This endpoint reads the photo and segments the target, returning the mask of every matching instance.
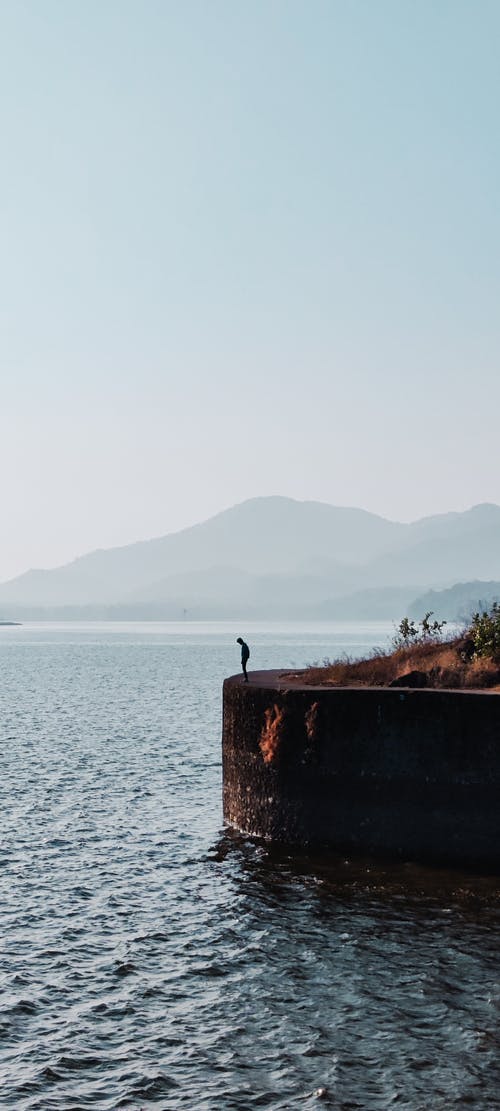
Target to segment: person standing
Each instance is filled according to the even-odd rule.
[[[237,643],[241,645],[241,664],[245,682],[249,682],[248,678],[247,669],[246,665],[250,656],[250,651],[248,646],[241,637],[237,638]]]

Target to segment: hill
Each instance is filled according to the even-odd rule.
[[[359,564],[383,551],[403,527],[359,509],[338,508],[315,502],[298,502],[282,497],[252,499],[225,511],[203,523],[163,537],[119,548],[95,551],[59,568],[51,570],[32,570],[0,586],[0,603],[52,606],[130,601],[158,585],[159,594],[171,593],[165,582],[170,576],[210,572],[215,567],[229,567],[255,575],[291,575],[328,573],[331,578],[342,577],[342,566]]]
[[[432,611],[439,620],[467,623],[475,612],[489,611],[493,603],[500,601],[500,581],[475,581],[471,582],[459,583],[446,590],[438,591],[431,590],[416,598],[408,608],[408,617],[418,620],[428,611]]]
[[[417,594],[476,579],[500,581],[500,506],[481,505],[462,513],[445,514],[406,524],[390,521],[366,511],[280,497],[251,499],[180,532],[118,548],[94,551],[54,570],[32,570],[0,586],[0,605],[3,617],[62,615],[61,606],[81,616],[181,617],[185,611],[195,618],[225,616],[399,618]]]

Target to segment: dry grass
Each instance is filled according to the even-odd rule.
[[[389,651],[377,650],[368,657],[358,660],[343,658],[320,667],[310,667],[302,676],[302,681],[312,685],[351,686],[402,686],[461,689],[500,689],[500,665],[491,659],[469,659],[467,637],[461,636],[449,641],[431,640]]]

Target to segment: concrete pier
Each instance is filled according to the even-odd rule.
[[[243,832],[283,844],[301,846],[330,847],[336,850],[477,867],[494,872],[500,872],[500,694],[489,692],[379,688],[312,687],[277,672],[252,673],[248,685],[237,675],[225,681],[223,691],[223,804],[225,821]]]

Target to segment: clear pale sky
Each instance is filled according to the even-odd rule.
[[[1,519],[0,580],[32,567],[58,565],[86,551],[163,534],[198,521],[248,497],[276,493],[362,507],[401,521],[500,498],[500,138],[500,3],[492,0],[0,0],[0,225]]]

